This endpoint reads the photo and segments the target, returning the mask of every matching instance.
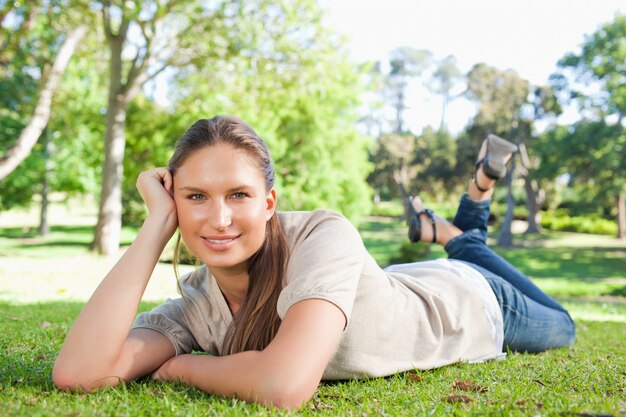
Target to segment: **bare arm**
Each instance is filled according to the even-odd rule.
[[[163,249],[176,228],[177,221],[175,204],[169,193],[172,186],[172,177],[164,167],[141,173],[138,179],[137,186],[150,211],[135,240],[100,284],[80,314],[69,333],[56,360],[53,371],[53,381],[57,387],[72,390],[76,389],[89,390],[105,385],[116,385],[122,379],[132,379],[149,373],[174,354],[174,349],[168,339],[156,332],[147,330],[134,330],[129,333],[137,309],[154,268]]]
[[[307,299],[297,303],[289,309],[274,340],[262,351],[249,351],[221,357],[215,357],[200,355],[182,355],[171,359],[161,366],[153,376],[158,379],[169,380],[180,380],[208,392],[226,396],[235,396],[244,400],[273,405],[282,408],[297,408],[312,397],[321,379],[323,372],[337,347],[345,324],[345,317],[339,308],[326,300],[316,299]]]

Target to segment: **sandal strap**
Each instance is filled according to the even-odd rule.
[[[479,185],[478,186],[477,178],[477,174],[479,167],[480,169],[481,164],[485,165],[487,158],[485,157],[481,158],[476,164],[474,172],[472,176],[472,181],[476,187],[480,192],[484,193],[492,189],[494,187],[492,186],[488,188],[484,188]],[[493,178],[489,175],[483,169],[483,173],[489,178],[496,180],[497,180],[497,178]]]

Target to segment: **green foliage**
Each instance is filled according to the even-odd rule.
[[[236,17],[230,35],[238,40],[232,44],[237,53],[227,60],[215,60],[187,70],[185,77],[178,80],[176,110],[188,126],[196,118],[206,118],[218,114],[234,114],[249,123],[268,145],[275,162],[280,209],[305,210],[320,207],[338,209],[354,221],[369,211],[370,191],[364,179],[370,170],[367,160],[367,141],[355,129],[359,93],[363,90],[359,75],[347,59],[343,42],[326,23],[321,8],[312,0],[270,3],[258,0],[231,6],[228,13]]]
[[[41,192],[47,157],[51,160],[52,169],[45,174],[51,191],[59,191],[71,194],[91,191],[98,180],[90,162],[99,155],[93,141],[92,129],[98,130],[97,90],[94,80],[100,79],[100,72],[91,71],[93,61],[73,59],[67,67],[61,88],[55,94],[51,117],[40,141],[21,165],[0,183],[0,210],[31,205],[34,201],[33,196]],[[13,145],[30,118],[43,80],[68,30],[80,20],[84,21],[90,16],[79,16],[80,7],[84,2],[70,0],[65,2],[54,1],[44,2],[7,2],[8,18],[2,22],[2,49],[0,55],[3,64],[0,68],[0,89],[4,92],[0,98],[0,154]],[[51,143],[51,155],[45,155],[43,141],[47,138]],[[93,56],[93,47],[88,53]],[[90,45],[85,39],[84,46]]]
[[[389,264],[391,265],[409,263],[421,261],[425,260],[429,258],[430,250],[430,245],[423,243],[418,243],[404,242],[400,247],[398,255],[392,256],[389,260]]]
[[[580,211],[590,212],[599,209],[606,213],[615,214],[614,199],[616,194],[626,187],[626,159],[622,156],[626,147],[626,132],[621,126],[613,124],[607,124],[604,120],[594,121],[583,120],[569,127],[559,126],[545,132],[535,146],[537,154],[541,156],[541,175],[551,179],[565,174],[569,176],[569,184],[576,193],[572,200]]]
[[[474,118],[472,124],[473,128],[480,130],[480,142],[489,132],[509,139],[513,139],[512,129],[519,128],[522,117],[522,106],[528,103],[530,91],[530,85],[528,81],[520,77],[515,71],[509,70],[504,71],[481,63],[474,66],[467,75],[467,94],[470,99],[476,101],[479,105],[478,112]]]
[[[623,42],[626,37],[626,14],[617,14],[613,20],[605,24],[593,34],[586,37],[580,52],[567,54],[558,62],[561,72],[552,75],[553,83],[559,90],[578,102],[581,110],[586,111],[596,118],[611,115],[617,115],[621,120],[626,114],[626,84],[624,80],[626,56],[626,49]],[[590,84],[594,84],[594,88],[589,88]]]
[[[374,169],[370,174],[368,178],[368,183],[373,186],[384,199],[389,199],[403,197],[401,189],[406,191],[411,181],[416,177],[419,167],[412,162],[416,156],[416,138],[410,134],[394,134],[381,135],[373,144],[370,149],[370,161],[373,163]]]
[[[372,216],[388,217],[393,218],[402,218],[404,215],[404,208],[402,203],[398,199],[393,201],[381,201],[373,205],[371,210],[369,214]]]
[[[173,151],[176,140],[182,135],[187,126],[183,126],[181,118],[167,110],[160,107],[143,96],[138,96],[129,106],[127,111],[126,134],[126,143],[124,163],[124,175],[122,187],[123,217],[123,224],[137,226],[141,224],[146,214],[145,206],[135,186],[138,175],[145,170],[160,166],[166,166]]]
[[[29,157],[21,164],[8,176],[0,181],[0,211],[5,211],[12,208],[19,207],[26,207],[32,204],[34,195],[41,191],[41,186],[44,169],[44,161],[42,155],[42,145],[38,144]]]
[[[541,218],[541,226],[547,229],[557,231],[568,231],[580,233],[585,233],[609,235],[614,236],[617,232],[617,226],[615,222],[596,216],[570,216],[560,211],[543,212]]]

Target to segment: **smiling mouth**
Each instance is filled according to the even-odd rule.
[[[237,236],[219,237],[202,237],[203,240],[206,246],[213,250],[217,250],[221,251],[230,248],[234,242],[242,235],[235,235]]]
[[[225,244],[233,241],[237,238],[221,239],[210,239],[206,238],[204,239],[210,243],[217,244]]]

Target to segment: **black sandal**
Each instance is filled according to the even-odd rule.
[[[517,145],[507,141],[493,134],[489,134],[481,146],[481,152],[483,147],[487,148],[484,156],[477,160],[472,178],[472,180],[479,191],[484,192],[489,191],[492,187],[485,189],[479,186],[476,180],[478,169],[482,166],[483,173],[489,178],[496,181],[504,177],[507,172],[506,164],[511,159],[510,155],[518,149]]]
[[[435,219],[434,212],[430,209],[426,209],[416,212],[412,205],[412,197],[408,197],[408,213],[410,217],[409,222],[409,227],[408,236],[410,241],[415,243],[421,241],[421,223],[420,214],[426,214],[433,228],[433,236],[432,243],[436,243],[437,239],[437,232]]]

